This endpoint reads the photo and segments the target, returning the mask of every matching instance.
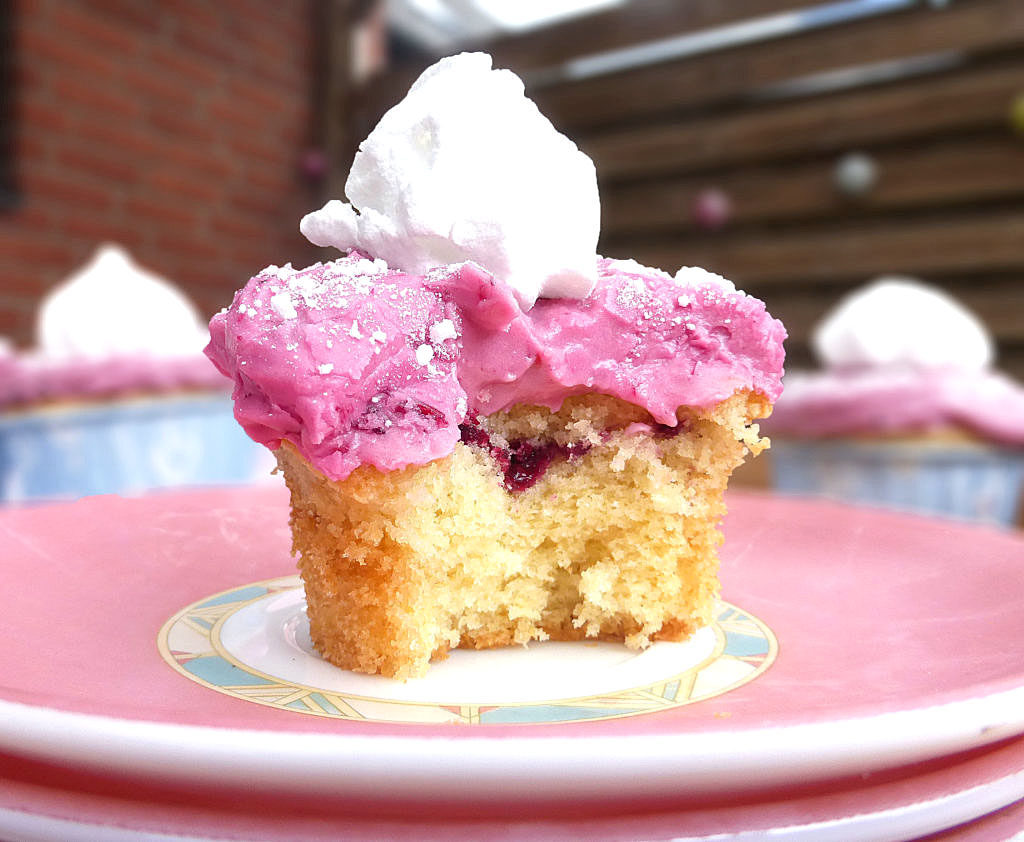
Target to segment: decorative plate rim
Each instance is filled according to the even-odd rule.
[[[203,597],[178,610],[162,624],[157,637],[157,648],[165,663],[186,678],[216,692],[264,706],[297,713],[335,719],[385,722],[442,723],[415,717],[416,713],[448,711],[454,724],[485,726],[489,724],[524,726],[610,720],[650,714],[707,701],[742,686],[762,676],[777,659],[780,649],[777,637],[763,620],[733,603],[718,599],[710,629],[715,638],[711,651],[695,663],[659,679],[590,695],[558,696],[541,700],[483,703],[454,700],[443,702],[399,699],[326,689],[275,675],[237,657],[221,641],[222,628],[237,612],[267,599],[303,587],[297,574],[237,585]],[[229,666],[266,684],[244,685],[213,681],[188,669],[187,663],[198,658],[219,658]],[[751,664],[753,668],[737,678],[717,684],[699,693],[694,692],[698,680],[711,666],[728,659]],[[730,644],[735,644],[737,632],[730,633],[728,625],[747,622],[765,651],[743,656],[729,651]],[[209,646],[198,651],[174,650],[170,644],[170,636],[182,625],[199,634]],[[622,699],[644,695],[643,708],[622,709]],[[377,708],[377,715],[369,716],[358,707],[365,702]],[[514,710],[516,719],[498,718],[491,713]],[[599,713],[611,706],[617,713]],[[397,716],[384,716],[393,709]],[[665,693],[674,685],[671,697]]]

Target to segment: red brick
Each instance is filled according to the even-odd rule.
[[[27,347],[31,344],[35,328],[35,314],[37,306],[37,296],[0,295],[0,333],[19,347]],[[0,271],[7,275],[6,268],[0,258]]]
[[[187,204],[183,205],[179,202],[168,198],[167,194],[153,194],[145,196],[137,195],[128,198],[124,204],[129,216],[136,215],[163,225],[169,226],[176,231],[193,235],[197,229],[197,221],[194,214]]]
[[[206,262],[222,261],[225,255],[225,245],[220,241],[215,239],[207,240],[195,237],[189,239],[186,243],[172,232],[163,231],[154,238],[156,248],[168,254],[178,256],[183,249],[187,250],[189,255],[194,259]]]
[[[94,245],[105,242],[119,243],[130,251],[137,252],[148,239],[145,234],[132,224],[128,223],[121,215],[100,217],[81,213],[68,214],[61,226],[61,232],[67,236]]]
[[[213,231],[227,238],[231,238],[241,243],[250,243],[257,247],[265,242],[267,237],[273,231],[268,231],[267,226],[256,221],[243,217],[224,215],[214,219],[211,226]]]
[[[53,71],[58,73],[64,70],[75,71],[91,76],[109,80],[122,68],[124,63],[117,61],[109,54],[101,52],[93,45],[82,41],[55,37],[51,28],[25,26],[19,31],[16,47],[23,62],[30,65],[46,65]]]
[[[139,0],[75,0],[81,7],[95,17],[103,19],[115,26],[127,26],[149,36],[157,32],[161,27],[163,17],[156,4]]]
[[[236,76],[227,80],[227,95],[233,100],[248,107],[253,107],[272,114],[281,115],[286,114],[294,110],[293,101],[293,94],[285,86],[270,84]]]
[[[46,133],[35,132],[31,133],[24,133],[14,138],[14,152],[15,160],[22,163],[43,163],[51,161],[55,140]]]
[[[22,173],[22,188],[27,195],[44,195],[51,201],[65,202],[74,205],[87,207],[93,211],[99,211],[110,208],[114,203],[113,194],[109,187],[94,181],[66,176],[56,176],[51,172],[37,172],[26,167]]]
[[[6,212],[3,218],[5,227],[12,231],[37,229],[48,231],[52,231],[57,218],[56,212],[51,203],[41,201],[39,197],[30,195],[15,210]]]
[[[138,54],[142,43],[133,28],[114,23],[72,2],[57,2],[52,15],[52,25],[56,35],[79,40],[83,43],[122,56],[134,56]]]
[[[187,267],[177,266],[174,270],[174,282],[194,300],[196,291],[214,289],[227,286],[225,280],[218,277],[216,272],[211,272],[209,266],[197,266]],[[230,297],[227,297],[226,303],[230,303]]]
[[[163,138],[171,139],[177,142],[186,142],[205,145],[214,143],[221,135],[220,127],[194,114],[174,109],[156,109],[147,117],[147,123]]]
[[[243,31],[249,37],[263,33],[269,33],[286,41],[304,41],[308,39],[309,26],[312,19],[312,4],[306,0],[291,0],[287,3],[273,2],[273,0],[221,0],[221,7],[234,18],[250,23]]]
[[[162,0],[161,5],[165,13],[173,22],[175,31],[197,30],[215,33],[223,30],[227,15],[220,2],[212,3],[207,0]]]
[[[280,4],[269,3],[251,4],[247,12],[231,11],[232,15],[240,24],[240,35],[243,41],[255,48],[254,54],[274,59],[262,63],[274,69],[284,68],[308,53],[310,28],[316,23],[309,4],[296,2]],[[224,8],[232,9],[229,2]]]
[[[192,85],[176,77],[166,74],[158,66],[142,66],[125,79],[124,85],[149,105],[164,108],[168,107],[187,111],[194,110],[196,103],[196,93]]]
[[[29,19],[35,17],[40,17],[46,13],[49,2],[49,0],[14,0],[14,5],[16,16],[20,19]]]
[[[152,170],[147,173],[145,181],[146,185],[159,193],[175,195],[197,203],[209,204],[224,199],[224,186],[222,182],[217,180],[204,179],[192,173],[182,173],[179,169],[161,168]]]
[[[240,171],[240,166],[234,157],[221,147],[211,144],[169,144],[162,154],[162,159],[165,163],[175,166],[179,171],[193,175],[200,174],[207,178],[225,180]]]
[[[279,196],[271,193],[251,190],[235,190],[229,197],[230,205],[236,212],[240,212],[276,222],[280,221],[282,210],[282,204]]]
[[[291,259],[310,263],[312,250],[295,231],[297,216],[314,204],[295,168],[309,131],[313,41],[310,29],[311,0],[225,0],[226,5],[200,0],[73,0],[20,0],[15,20],[18,167],[26,202],[6,218],[0,235],[13,234],[19,244],[16,250],[0,242],[0,278],[19,278],[26,312],[33,311],[38,295],[86,259],[99,240],[122,241],[143,262],[178,282],[188,281],[213,311],[229,301],[234,290],[263,264]],[[0,302],[0,327],[13,318],[12,333],[28,335],[23,316],[10,317],[7,302]]]
[[[238,46],[236,40],[222,29],[216,30],[199,27],[179,27],[175,33],[174,39],[184,52],[225,65],[230,66],[243,58],[242,53],[242,48]]]
[[[270,131],[278,118],[262,109],[247,102],[235,100],[228,95],[222,95],[211,97],[204,108],[210,117],[219,123],[228,126],[233,131],[260,133]]]
[[[255,160],[247,159],[244,175],[245,181],[251,186],[263,192],[272,194],[290,196],[300,187],[297,170],[297,164],[290,162],[274,167],[268,167]]]
[[[115,148],[65,144],[56,154],[56,160],[58,164],[66,167],[71,171],[121,184],[137,182],[140,176],[141,168],[137,160],[125,155],[119,150]]]
[[[151,55],[154,66],[171,78],[175,79],[178,83],[187,85],[194,91],[202,92],[220,85],[224,77],[229,73],[230,69],[214,63],[184,56],[181,51],[166,43],[154,43],[151,48]]]
[[[67,264],[73,256],[73,250],[68,243],[50,231],[22,230],[15,236],[9,236],[0,241],[0,252],[7,261],[18,261],[27,265],[28,271],[4,277],[3,288],[4,293],[12,293],[17,291],[38,292],[43,283],[38,272],[31,271],[31,266],[39,264],[48,265]]]
[[[292,174],[295,170],[296,151],[294,145],[283,143],[273,133],[235,133],[229,140],[231,153],[239,159],[245,161],[248,166],[254,169],[271,168],[278,172]]]
[[[77,138],[96,144],[101,148],[116,149],[122,154],[140,158],[142,160],[157,160],[161,158],[169,145],[151,132],[143,121],[120,122],[101,119],[88,119],[87,115],[79,115],[74,119],[73,132]]]
[[[120,118],[136,119],[142,116],[144,110],[138,98],[125,94],[121,85],[99,85],[94,79],[68,74],[59,76],[54,83],[54,90],[62,106],[87,112],[97,117],[101,115],[116,116]]]
[[[16,105],[16,117],[15,121],[18,131],[23,134],[43,132],[58,134],[66,132],[70,124],[70,117],[57,101],[46,98],[36,97],[29,98],[25,97],[19,99]]]
[[[22,56],[17,56],[13,64],[13,89],[20,98],[48,90],[54,71],[43,62],[29,60]]]
[[[168,279],[177,284],[178,268],[182,252],[180,250],[169,253],[163,251],[150,242],[137,250],[135,256],[140,265]]]

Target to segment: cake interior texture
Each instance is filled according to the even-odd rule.
[[[304,583],[312,641],[324,658],[343,668],[402,679],[423,675],[431,661],[458,647],[484,648],[540,640],[612,639],[640,649],[655,640],[682,640],[710,621],[718,586],[719,521],[724,513],[723,493],[732,469],[767,445],[752,420],[768,415],[770,404],[759,392],[741,391],[709,410],[680,408],[677,427],[657,425],[645,410],[616,398],[593,394],[568,398],[558,412],[535,406],[515,406],[462,426],[462,437],[450,455],[426,464],[389,472],[363,465],[342,481],[331,481],[311,466],[287,440],[276,453],[290,491],[293,544]]]

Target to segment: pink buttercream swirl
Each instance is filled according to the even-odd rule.
[[[768,433],[790,436],[817,438],[856,435],[879,435],[914,434],[951,428],[963,429],[990,440],[1011,445],[1024,445],[1024,387],[1005,375],[988,369],[966,369],[950,367],[893,366],[844,368],[812,373],[795,374],[787,378],[786,396],[775,406]]]
[[[760,302],[703,272],[682,283],[663,273],[608,259],[600,259],[598,285],[587,299],[542,299],[524,313],[510,287],[471,262],[437,268],[422,276],[395,271],[354,251],[342,259],[300,270],[268,268],[250,280],[227,309],[213,317],[208,355],[222,373],[234,380],[235,415],[251,437],[273,449],[288,439],[328,478],[343,479],[363,463],[387,471],[434,460],[452,452],[464,421],[523,403],[557,408],[571,395],[596,391],[642,406],[661,424],[674,425],[679,406],[710,407],[740,390],[752,389],[775,401],[781,391],[785,331]]]
[[[181,390],[209,390],[224,391],[223,378],[204,356],[198,354],[168,358],[122,355],[99,359],[53,360],[32,355],[0,354],[0,411],[16,410],[54,401],[108,399],[131,393],[161,394]]]

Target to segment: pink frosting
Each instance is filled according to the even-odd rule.
[[[753,389],[773,400],[781,393],[784,327],[767,313],[763,303],[702,272],[686,283],[630,263],[600,260],[598,285],[587,299],[543,299],[525,313],[507,285],[471,263],[441,267],[422,276],[400,273],[354,252],[341,259],[298,271],[271,267],[250,280],[228,308],[213,318],[207,353],[222,373],[234,379],[235,415],[252,438],[274,449],[286,438],[327,477],[341,480],[363,463],[386,471],[430,461],[453,451],[462,421],[524,403],[557,408],[571,395],[592,391],[614,396],[647,409],[658,422],[674,426],[678,406],[709,407],[741,389]]]
[[[103,359],[47,360],[38,357],[10,353],[0,355],[0,410],[23,407],[51,400],[107,398],[130,392],[161,393],[179,389],[223,389],[223,378],[204,356],[198,355],[177,358],[133,357],[123,356]]]
[[[765,425],[771,434],[816,438],[845,435],[911,433],[954,427],[963,428],[994,441],[1016,445],[1024,444],[1024,387],[1004,375],[992,371],[943,368],[884,367],[828,371],[820,373],[791,375],[787,380],[785,396],[777,403],[770,421]]]

